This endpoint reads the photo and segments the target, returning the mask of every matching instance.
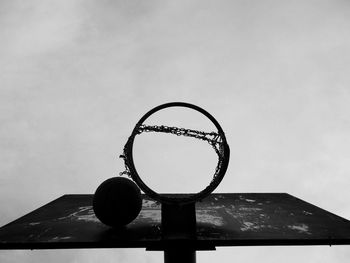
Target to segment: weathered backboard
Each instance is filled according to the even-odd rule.
[[[333,214],[285,193],[240,193],[235,194],[213,194],[196,204],[197,232],[197,238],[189,241],[194,247],[237,246],[272,245],[323,245],[350,244],[350,221]],[[96,218],[92,209],[92,195],[65,195],[42,207],[0,228],[0,249],[45,249],[68,248],[111,248],[144,247],[151,249],[161,247],[164,242],[161,237],[161,214],[160,205],[144,196],[142,211],[134,221],[122,229],[113,229],[104,225]]]

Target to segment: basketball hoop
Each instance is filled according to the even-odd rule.
[[[182,204],[193,203],[206,197],[215,190],[222,180],[226,172],[228,166],[230,153],[229,145],[227,143],[225,135],[221,127],[215,118],[205,110],[195,105],[182,102],[174,102],[163,104],[152,109],[148,112],[138,121],[126,143],[123,150],[123,153],[120,157],[124,160],[125,166],[125,171],[121,173],[121,175],[126,174],[131,177],[144,193],[150,197],[162,203],[169,204]],[[159,194],[146,185],[137,171],[133,158],[133,147],[135,137],[144,132],[159,132],[173,134],[179,136],[184,136],[199,139],[208,142],[214,149],[218,157],[218,162],[212,179],[208,186],[198,193],[178,195],[176,197],[169,195]],[[161,125],[146,125],[144,123],[150,116],[159,111],[171,107],[183,107],[195,110],[201,113],[209,119],[215,126],[217,130],[216,132],[207,132],[184,128],[172,127]]]

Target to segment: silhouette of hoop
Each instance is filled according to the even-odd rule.
[[[150,197],[162,203],[169,204],[186,204],[195,202],[203,199],[215,190],[222,180],[226,172],[229,163],[230,151],[229,145],[227,143],[225,135],[220,125],[214,117],[202,108],[192,104],[181,102],[172,102],[157,106],[146,113],[136,124],[124,148],[124,155],[120,156],[123,158],[128,171],[127,172],[144,193]],[[133,158],[133,147],[135,136],[141,133],[140,130],[144,122],[153,114],[159,111],[171,107],[183,107],[195,110],[206,116],[215,126],[217,130],[217,136],[219,147],[216,151],[219,156],[218,164],[216,168],[216,171],[210,183],[206,188],[199,192],[194,194],[183,194],[171,195],[159,194],[147,186],[140,177],[136,169]],[[159,126],[154,126],[157,128],[163,127],[163,129],[167,129],[169,127]]]

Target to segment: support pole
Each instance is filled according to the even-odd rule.
[[[162,239],[164,243],[164,263],[196,263],[196,251],[195,247],[196,235],[196,222],[195,203],[191,203],[183,205],[173,204],[162,204],[161,212],[162,230]]]
[[[196,220],[195,203],[184,204],[186,205],[172,204],[162,204],[161,211],[162,236],[163,241],[178,240],[194,241],[196,238]]]
[[[179,249],[175,248],[173,249],[168,249],[164,250],[164,263],[195,263],[196,261],[196,251],[193,249],[184,249],[186,248]]]

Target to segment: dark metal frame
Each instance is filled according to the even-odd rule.
[[[223,130],[217,120],[209,113],[203,109],[195,105],[189,103],[179,102],[171,102],[156,107],[147,112],[137,123],[134,128],[131,135],[128,140],[125,147],[125,160],[129,169],[130,169],[130,174],[132,178],[141,189],[150,197],[162,203],[175,204],[180,204],[193,203],[197,201],[201,200],[207,196],[215,190],[222,180],[226,172],[229,163],[230,153],[230,149],[226,139],[225,134]],[[187,194],[182,197],[173,198],[165,195],[161,195],[150,188],[146,185],[140,177],[135,166],[133,159],[133,148],[134,140],[137,134],[138,134],[139,128],[145,121],[148,118],[153,114],[159,111],[171,107],[183,107],[192,109],[197,111],[201,113],[207,117],[215,126],[218,131],[218,133],[222,140],[223,148],[223,160],[221,168],[217,175],[210,183],[206,188],[199,192],[191,195]]]
[[[223,130],[217,120],[209,113],[203,109],[195,105],[182,102],[171,102],[156,107],[147,112],[137,123],[134,128],[130,137],[129,137],[124,149],[125,161],[132,178],[141,189],[150,197],[162,203],[162,236],[163,244],[169,244],[157,249],[164,251],[164,263],[181,262],[196,262],[196,252],[197,248],[194,246],[187,246],[184,244],[191,244],[195,243],[196,237],[196,225],[195,202],[203,199],[213,192],[221,182],[226,172],[229,163],[230,149]],[[133,157],[133,146],[135,137],[139,134],[139,128],[151,115],[159,111],[171,107],[183,107],[195,110],[206,116],[215,126],[222,141],[223,149],[223,154],[221,166],[218,166],[219,170],[215,175],[213,179],[207,187],[198,193],[192,194],[186,194],[176,197],[169,195],[161,195],[149,188],[140,177],[134,164]]]

